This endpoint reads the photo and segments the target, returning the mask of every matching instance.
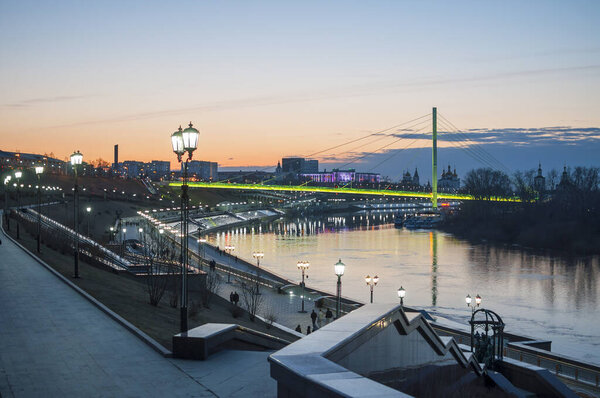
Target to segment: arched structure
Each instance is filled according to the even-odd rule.
[[[491,310],[483,309],[478,309],[472,313],[471,319],[469,322],[471,326],[471,352],[474,352],[475,356],[480,363],[485,363],[489,367],[493,367],[494,360],[501,360],[503,356],[504,341],[503,340],[503,332],[505,325],[500,316]]]

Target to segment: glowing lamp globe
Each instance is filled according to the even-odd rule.
[[[405,289],[401,286],[398,290],[398,297],[402,299],[404,298],[406,293]]]
[[[83,156],[80,152],[79,150],[75,152],[70,156],[71,165],[72,164],[73,166],[77,165],[81,165],[82,163]]]
[[[199,135],[199,131],[193,127],[192,123],[190,122],[187,128],[182,131],[183,149],[188,152],[191,157],[193,151],[197,149],[198,139]]]
[[[184,147],[181,127],[179,127],[179,129],[171,135],[172,148],[174,153],[180,158],[184,153],[185,152]]]
[[[345,264],[339,258],[339,260],[334,266],[334,270],[336,275],[340,277],[343,276],[345,269]]]

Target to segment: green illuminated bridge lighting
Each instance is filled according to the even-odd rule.
[[[433,193],[422,192],[400,191],[387,189],[383,190],[377,189],[365,189],[341,187],[324,187],[316,186],[296,185],[292,186],[288,185],[275,185],[245,184],[216,182],[188,182],[189,188],[221,189],[269,191],[306,192],[343,194],[396,197],[426,198],[431,200]],[[436,198],[446,200],[476,200],[472,195],[462,194],[438,193]],[[490,201],[519,201],[519,198],[491,198]],[[180,182],[170,182],[169,186],[175,187],[183,184]]]

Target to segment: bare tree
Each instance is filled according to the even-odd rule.
[[[173,266],[168,263],[168,259],[163,258],[164,248],[164,239],[161,234],[157,234],[155,230],[143,234],[142,242],[144,263],[147,268],[146,281],[146,289],[149,296],[150,305],[158,306],[167,288],[168,279],[170,279],[170,269]]]
[[[485,199],[489,200],[493,197],[505,197],[511,194],[510,179],[506,173],[488,168],[479,168],[468,172],[465,179],[464,186],[465,190],[479,200]]]
[[[201,292],[201,296],[203,304],[206,308],[209,308],[211,299],[212,299],[213,295],[217,295],[220,289],[222,283],[221,276],[212,270],[207,273],[204,287]]]
[[[256,315],[260,310],[264,302],[264,296],[260,294],[256,287],[258,280],[250,280],[252,281],[242,283],[242,293],[244,301],[244,305],[249,313],[251,321],[254,321]]]
[[[532,202],[536,197],[536,192],[534,188],[534,170],[530,170],[525,172],[518,171],[513,174],[513,183],[517,196],[522,200],[524,204]]]

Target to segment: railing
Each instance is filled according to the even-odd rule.
[[[508,343],[504,350],[504,356],[547,369],[559,377],[572,381],[576,381],[580,383],[598,388],[600,387],[600,367],[592,364],[588,364],[555,354],[554,353],[528,346],[523,343]]]
[[[102,246],[95,241],[80,234],[78,234],[79,241],[85,244],[88,244],[100,250],[106,257],[96,256],[84,248],[80,248],[80,252],[86,255],[94,258],[103,264],[117,270],[127,270],[131,264],[128,261]],[[55,230],[65,234],[71,237],[75,237],[76,235],[75,231],[59,223],[54,220],[43,215],[40,216],[43,226],[51,230]],[[32,223],[37,223],[37,212],[29,208],[27,213],[23,212],[17,212],[18,215]]]
[[[531,346],[526,340],[521,342],[508,342],[503,351],[505,357],[513,359],[547,369],[556,375],[569,381],[574,381],[582,383],[589,386],[600,388],[600,366],[579,361],[542,349]],[[459,344],[470,346],[471,342],[469,333],[460,331],[439,325],[433,325],[434,329],[440,334],[452,336]],[[534,339],[531,344],[537,343]]]

